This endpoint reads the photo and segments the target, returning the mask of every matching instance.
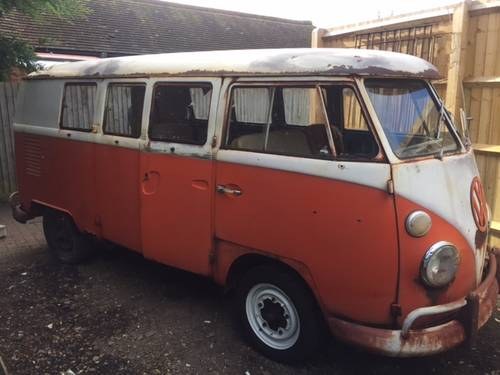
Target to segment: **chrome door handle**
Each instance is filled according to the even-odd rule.
[[[240,196],[243,194],[241,190],[238,188],[230,188],[223,185],[217,185],[216,190],[218,193],[232,195],[236,196]]]

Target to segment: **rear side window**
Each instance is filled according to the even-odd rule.
[[[63,104],[60,124],[61,128],[74,130],[87,131],[91,131],[95,109],[97,86],[95,83],[69,83],[64,86]]]
[[[106,98],[106,103],[103,126],[103,133],[108,134],[128,137],[139,138],[141,131],[141,123],[143,111],[145,91],[145,84],[134,84],[112,83],[108,86]]]
[[[200,145],[205,144],[207,137],[208,123],[212,89],[211,85],[207,84],[161,84],[156,85],[154,90],[152,108],[150,117],[149,132],[149,138],[152,140]]]

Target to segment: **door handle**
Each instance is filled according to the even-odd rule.
[[[224,185],[217,185],[216,190],[217,192],[221,194],[225,194],[237,196],[241,196],[243,194],[242,190],[238,187],[231,188]]]

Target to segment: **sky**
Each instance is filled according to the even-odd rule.
[[[388,16],[445,6],[459,2],[459,0],[365,0],[347,0],[340,1],[328,0],[216,0],[167,0],[167,1],[200,6],[230,10],[299,20],[311,20],[315,26],[321,27],[338,26],[370,20]]]

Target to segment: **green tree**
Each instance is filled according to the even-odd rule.
[[[86,0],[0,0],[0,23],[2,17],[11,12],[17,11],[19,14],[23,14],[33,18],[38,22],[43,22],[47,16],[54,16],[63,19],[71,20],[80,17],[85,16],[88,12],[88,8],[85,6]],[[21,40],[16,38],[0,34],[0,81],[7,80],[13,68],[19,68],[28,72],[36,70],[35,55],[33,47]]]

